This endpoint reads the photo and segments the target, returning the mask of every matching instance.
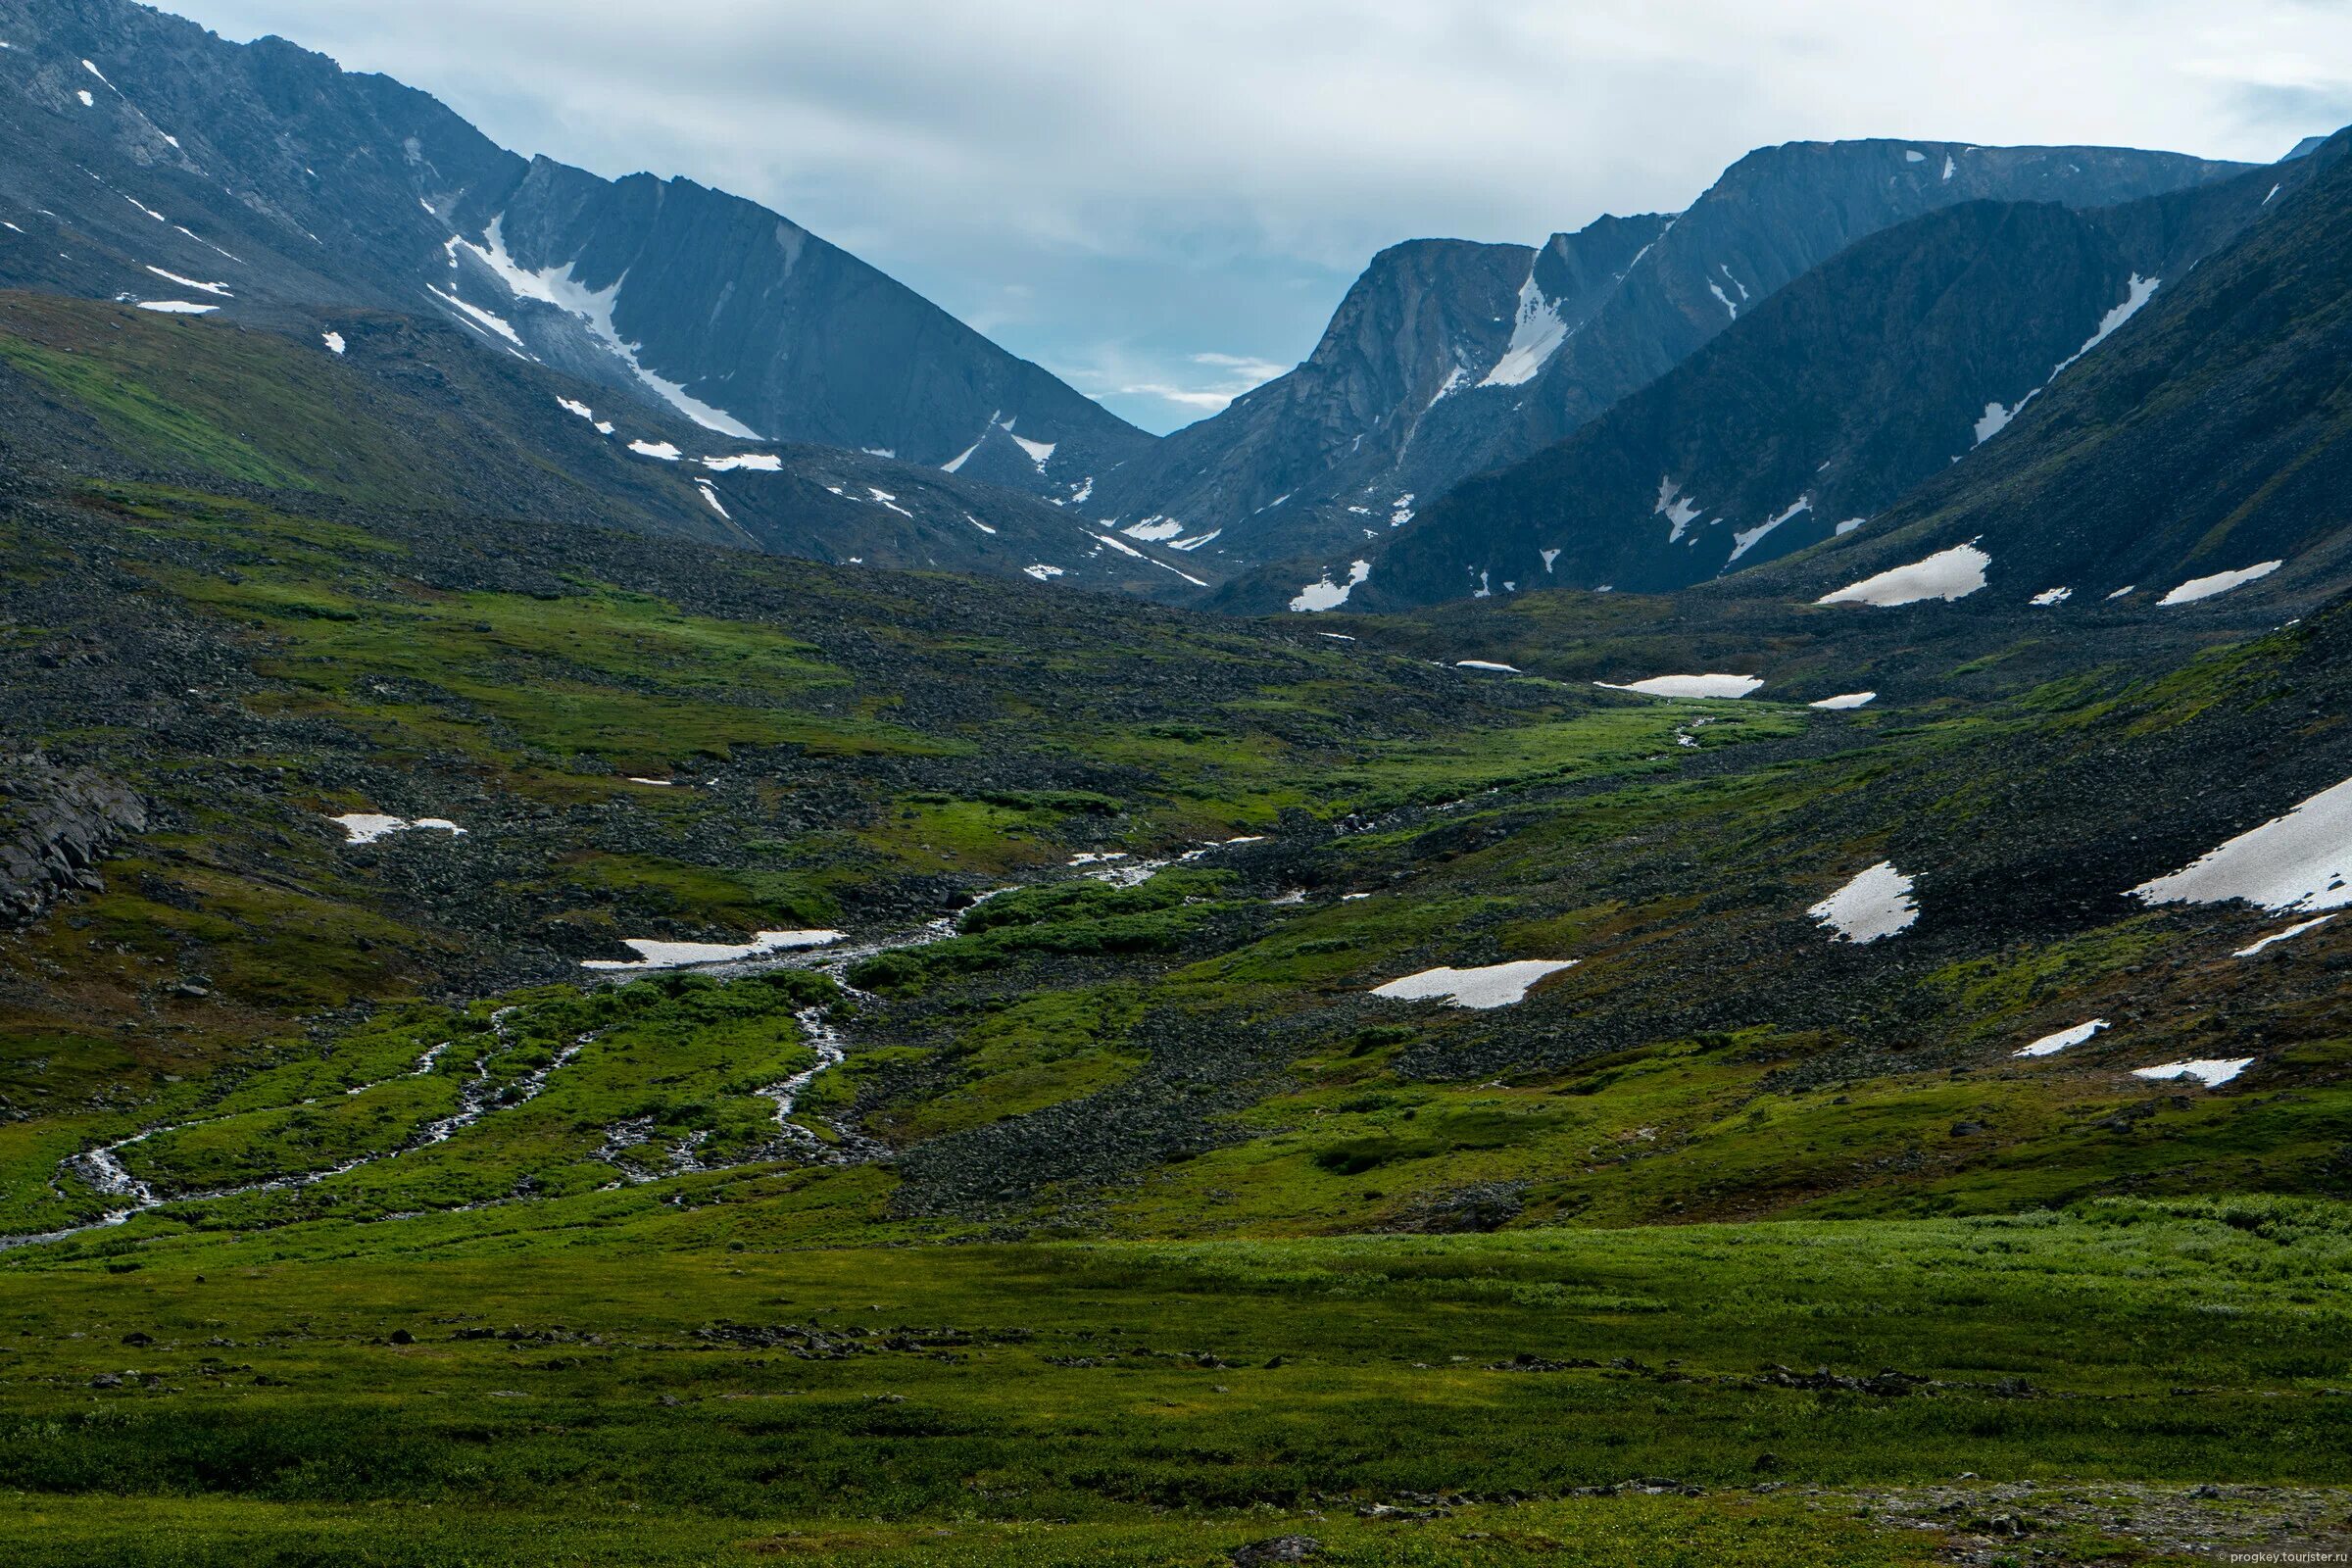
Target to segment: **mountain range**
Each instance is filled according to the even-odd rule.
[[[676,179],[606,179],[499,149],[430,98],[271,39],[240,47],[120,0],[0,0],[0,1560],[34,1565],[1076,1564],[2092,1564],[2343,1556],[2352,1284],[2352,131],[2252,169],[2157,153],[1873,141],[1766,148],[1679,214],[1605,219],[1534,247],[1423,238],[1377,255],[1306,364],[1164,440],[1137,432],[777,213]]]

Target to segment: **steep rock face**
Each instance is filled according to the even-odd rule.
[[[1446,240],[1414,240],[1380,253],[1347,294],[1313,353],[1297,369],[1240,398],[1223,414],[1178,432],[1105,482],[1101,508],[1181,522],[1191,535],[1224,534],[1214,554],[1242,560],[1308,530],[1340,538],[1376,533],[1410,517],[1417,494],[1386,483],[1432,447],[1450,450],[1462,444],[1464,423],[1452,415],[1483,387],[1522,387],[1601,304],[1633,260],[1664,229],[1666,218],[1603,218],[1580,233],[1557,235],[1541,248]]]
[[[1092,474],[1151,446],[1148,437],[869,267],[760,206],[684,181],[636,174],[618,182],[502,150],[434,99],[383,77],[356,75],[277,38],[234,46],[186,22],[118,0],[29,0],[4,21],[11,48],[0,52],[0,129],[13,148],[0,181],[1,283],[182,305],[271,325],[289,309],[359,306],[446,315],[496,352],[522,353],[736,437],[819,442],[939,466],[1006,422],[1026,441],[1021,461],[972,475],[1064,500]]]
[[[1678,588],[1866,528],[1908,491],[1999,437],[2017,414],[2205,255],[2309,177],[2306,162],[2116,208],[2080,211],[2048,204],[1969,203],[1873,235],[1773,295],[1673,370],[1551,448],[1508,468],[1465,482],[1380,552],[1360,605],[1427,603],[1457,595],[1565,586],[1648,591]]]
[[[1557,317],[1561,328],[1480,365],[1453,394],[1432,405],[1393,405],[1375,421],[1359,421],[1343,402],[1286,394],[1280,413],[1321,431],[1314,442],[1293,442],[1250,400],[1175,437],[1120,477],[1111,500],[1128,511],[1169,511],[1195,531],[1229,530],[1219,542],[1229,572],[1262,562],[1360,547],[1367,516],[1392,514],[1397,496],[1413,495],[1417,511],[1469,475],[1522,459],[1556,441],[1681,362],[1789,282],[1863,237],[1930,212],[1975,200],[2044,201],[2083,209],[2197,186],[2243,168],[2172,154],[2094,148],[1987,148],[1928,142],[1793,143],[1750,153],[1679,218],[1609,220],[1546,243],[1527,278],[1531,305]],[[1234,499],[1258,451],[1270,445],[1348,455],[1291,478],[1292,499],[1277,518],[1250,520]],[[1378,442],[1375,424],[1413,430],[1412,440]],[[1441,362],[1424,369],[1418,381],[1442,380],[1450,368]]]

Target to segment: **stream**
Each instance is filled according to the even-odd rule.
[[[423,1126],[397,1146],[310,1171],[207,1191],[161,1195],[123,1164],[122,1152],[150,1139],[221,1121],[248,1111],[226,1112],[158,1125],[64,1157],[57,1166],[106,1198],[123,1200],[94,1219],[45,1232],[0,1238],[0,1251],[58,1241],[116,1226],[168,1203],[193,1203],[300,1188],[439,1145],[495,1110],[526,1104],[596,1037],[585,1033],[502,1093],[491,1078],[492,1051],[478,1055],[454,1111]],[[808,1068],[754,1093],[774,1102],[779,1141],[768,1149],[790,1150],[810,1163],[846,1165],[885,1160],[892,1152],[876,1138],[836,1121],[825,1121],[836,1141],[828,1143],[793,1115],[812,1084],[847,1058],[851,1042],[819,1004],[794,1015],[816,1058]],[[856,963],[884,953],[923,947],[955,937],[961,914],[994,898],[1062,879],[1054,876],[995,889],[912,931],[834,949],[790,951],[688,968],[727,980],[789,968],[824,973],[855,1001],[878,1001],[849,984],[845,975]],[[1058,871],[1084,865],[1083,877],[1118,887],[1135,887],[1171,865],[1196,861],[1224,849],[1263,841],[1261,836],[1245,836],[1199,847],[1166,858],[1132,858],[1123,855],[1084,856]],[[413,1066],[401,1073],[340,1092],[253,1110],[292,1109],[359,1096],[402,1079],[429,1075],[453,1044],[445,1041],[426,1050]],[[714,1168],[702,1162],[696,1152],[706,1134],[693,1134],[670,1151],[667,1170],[651,1174],[625,1172],[609,1189]],[[604,1144],[592,1156],[609,1160],[649,1139],[651,1117],[608,1127]],[[510,1044],[506,1020],[517,1009],[506,1006],[490,1017],[500,1045]],[[626,969],[610,972],[609,984],[635,977]]]

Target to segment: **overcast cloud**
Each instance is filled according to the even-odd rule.
[[[502,142],[615,175],[646,168],[751,195],[845,246],[1150,429],[1185,423],[1299,359],[1369,254],[1399,239],[1440,234],[1532,243],[1607,211],[1679,210],[1749,147],[1793,139],[1855,137],[2129,144],[2261,161],[2352,120],[2352,0],[1986,0],[1920,6],[1891,0],[167,0],[167,5],[240,40],[270,31],[434,92]]]

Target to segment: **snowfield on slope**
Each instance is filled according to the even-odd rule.
[[[2105,1018],[2096,1018],[2080,1025],[2045,1036],[2012,1053],[2016,1057],[2037,1057],[2052,1054],[2083,1043],[2110,1026]]]
[[[1874,575],[1816,600],[1818,606],[1855,604],[1888,608],[1932,600],[1955,601],[1985,587],[1985,570],[1992,559],[1972,542],[1945,550],[1915,563]]]
[[[2286,813],[2229,840],[2180,870],[2135,886],[2132,894],[2151,904],[2178,903],[2211,904],[2241,900],[2275,913],[2288,911],[2317,912],[2352,905],[2352,779],[2303,801]]]
[[[1519,1004],[1533,985],[1551,974],[1573,967],[1579,960],[1522,960],[1467,969],[1443,966],[1394,980],[1373,989],[1371,995],[1396,1000],[1444,1000],[1453,1006],[1484,1010]]]
[[[2273,560],[2249,566],[2188,580],[2173,588],[2158,601],[2160,607],[2180,606],[2213,598],[2269,575],[2283,564],[2282,561]]]
[[[1371,569],[1370,562],[1359,560],[1351,563],[1348,579],[1345,583],[1333,583],[1328,568],[1318,582],[1306,585],[1288,604],[1293,612],[1318,612],[1336,609],[1345,603],[1353,588],[1368,579]]]
[[[834,930],[760,931],[749,944],[735,945],[667,941],[652,939],[624,939],[622,944],[640,955],[636,960],[591,959],[582,961],[582,967],[594,970],[654,970],[727,962],[773,952],[822,946],[841,940],[844,934]]]
[[[1728,673],[1701,673],[1655,676],[1628,683],[1594,682],[1600,688],[1667,698],[1708,698],[1731,699],[1743,698],[1766,684],[1761,677]]]
[[[1919,911],[1913,893],[1913,879],[1897,870],[1890,861],[1881,861],[1861,872],[1828,898],[1806,910],[1815,920],[1837,932],[1840,940],[1860,945],[1896,935],[1916,922]]]
[[[329,818],[345,829],[348,844],[370,844],[395,833],[417,830],[443,831],[455,836],[464,836],[466,830],[448,818],[432,817],[410,819],[391,814],[362,812],[344,814]]]

